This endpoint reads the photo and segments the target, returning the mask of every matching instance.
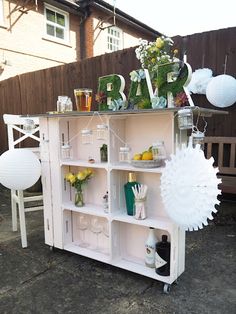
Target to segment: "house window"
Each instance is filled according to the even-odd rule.
[[[122,31],[119,28],[115,27],[110,27],[106,30],[108,30],[107,43],[107,50],[110,52],[116,51],[120,49],[122,49],[121,44]]]
[[[57,41],[64,41],[68,42],[69,40],[69,17],[68,13],[60,10],[54,7],[47,5],[45,5],[45,12],[46,30],[46,34],[47,38],[49,38],[53,39]]]
[[[4,13],[3,10],[4,12],[3,5],[3,0],[0,0],[0,25],[3,25],[4,23]]]

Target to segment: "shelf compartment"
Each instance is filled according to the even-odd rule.
[[[80,247],[78,243],[74,242],[73,243],[67,244],[64,246],[64,250],[77,254],[90,258],[106,263],[109,263],[110,265],[111,259],[109,254],[108,254],[97,251],[87,248]]]
[[[124,222],[130,224],[147,227],[152,227],[156,229],[159,229],[166,230],[169,232],[175,228],[176,226],[169,218],[165,217],[149,217],[143,220],[138,220],[136,219],[132,216],[130,216],[123,212],[111,216],[112,221]]]
[[[96,209],[100,209],[103,213],[104,210],[103,207],[104,201],[103,197],[108,190],[107,185],[108,187],[108,174],[105,169],[97,168],[93,168],[94,173],[92,177],[82,187],[84,202],[89,208],[95,206]],[[85,169],[85,167],[74,166],[70,166],[64,165],[61,169],[61,173],[63,186],[62,187],[63,193],[62,198],[62,202],[68,205],[74,203],[76,189],[68,182],[66,182],[65,177],[70,171],[75,174]],[[86,204],[93,204],[92,206]]]
[[[103,123],[99,117],[94,115],[93,117],[89,116],[67,117],[61,117],[59,121],[59,136],[61,145],[67,144],[71,145],[71,153],[74,160],[78,159],[85,160],[92,158],[96,161],[100,161],[100,147],[104,144],[108,144],[108,139],[101,140],[97,139],[97,125],[102,123],[107,124],[107,118],[103,116]],[[93,140],[91,144],[82,144],[82,138],[81,131],[84,129],[88,129],[92,131],[93,136]]]
[[[161,196],[160,183],[161,173],[145,172],[137,172],[133,171],[136,175],[136,179],[140,184],[144,184],[148,186],[147,194],[147,198],[145,204],[146,209],[147,217],[166,217],[167,215],[165,211]],[[129,170],[117,170],[115,169],[110,172],[110,204],[111,212],[114,213],[122,211],[126,214],[126,206],[124,188],[124,186],[128,181]]]
[[[103,206],[95,205],[97,204],[86,203],[83,207],[79,207],[75,206],[72,202],[64,202],[62,205],[62,209],[65,210],[69,210],[75,212],[91,215],[93,215],[101,217],[108,217],[108,214],[104,212],[104,210]]]
[[[145,265],[144,261],[131,256],[124,258],[119,258],[113,261],[112,260],[112,265],[129,271],[157,280],[167,283],[171,284],[172,283],[176,280],[176,278],[172,276],[161,276],[157,274],[156,273],[154,268],[150,268]]]
[[[87,161],[83,160],[61,160],[61,166],[70,166],[79,167],[92,168],[96,168],[108,170],[108,163],[102,162],[104,163],[99,162],[91,163]]]
[[[131,219],[126,222],[120,221],[112,221],[111,225],[112,233],[112,265],[128,270],[159,280],[169,283],[171,283],[177,278],[177,274],[176,269],[177,261],[176,244],[174,239],[175,235],[175,232],[178,228],[171,229],[167,231],[163,221],[164,229],[158,228],[156,224],[155,233],[159,242],[163,234],[167,234],[168,239],[171,243],[171,261],[170,276],[160,276],[155,273],[155,269],[151,269],[145,265],[145,243],[148,237],[149,231],[148,226],[139,224],[141,225],[131,224]]]
[[[133,172],[143,172],[156,173],[160,174],[162,173],[164,168],[163,167],[149,168],[141,168],[135,167],[128,163],[114,163],[109,166],[109,170],[121,170]]]
[[[69,210],[63,210],[63,230],[64,248],[69,251],[102,261],[106,259],[107,263],[110,259],[111,246],[110,227],[109,221],[104,217],[71,211]],[[95,219],[95,224],[91,221]]]

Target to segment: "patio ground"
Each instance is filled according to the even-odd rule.
[[[42,212],[32,212],[27,214],[27,224],[29,248],[25,249],[21,248],[19,232],[11,232],[10,191],[0,187],[0,313],[9,314],[33,313],[38,314],[65,313],[110,314],[117,313],[146,314],[157,313],[168,314],[203,313],[226,314],[232,314],[236,313],[236,214],[236,203],[222,202],[218,213],[213,222],[202,230],[197,232],[187,232],[186,241],[186,268],[184,273],[179,277],[177,285],[172,285],[170,295],[162,294],[162,283],[157,281],[61,250],[50,251],[49,247],[44,244],[43,221]]]

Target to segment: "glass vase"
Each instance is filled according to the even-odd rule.
[[[82,188],[81,190],[77,190],[75,193],[75,206],[79,207],[83,207],[84,206],[83,195]]]

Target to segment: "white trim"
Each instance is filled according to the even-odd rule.
[[[0,0],[0,26],[5,26],[4,10],[4,0]]]
[[[122,29],[119,28],[115,26],[112,26],[107,28],[107,32],[106,43],[107,47],[106,48],[107,52],[113,52],[118,50],[123,49],[123,33]],[[116,34],[112,34],[108,32],[112,31],[118,34],[120,35],[118,37]],[[110,38],[112,42],[109,41]],[[115,48],[117,49],[114,49]]]
[[[50,5],[46,3],[44,3],[44,31],[43,38],[48,39],[52,41],[64,44],[70,44],[70,29],[69,24],[70,26],[69,19],[69,13],[65,11],[61,10],[56,7]],[[47,20],[46,17],[46,11],[47,9],[60,14],[64,16],[65,18],[65,27],[63,27]],[[63,29],[64,31],[64,39],[61,39],[55,36],[54,36],[47,34],[47,28],[46,30],[47,24],[50,24],[54,26],[56,25],[58,27]]]

